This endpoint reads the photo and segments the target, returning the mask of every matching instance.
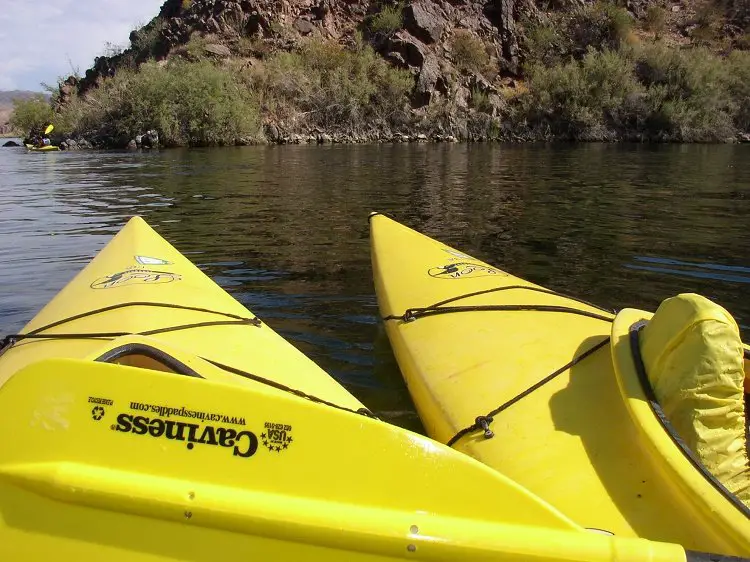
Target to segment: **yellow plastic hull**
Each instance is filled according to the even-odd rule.
[[[0,356],[0,556],[4,560],[212,561],[251,560],[298,561],[388,560],[683,561],[686,553],[677,545],[613,537],[586,531],[522,487],[480,463],[431,440],[358,413],[361,403],[214,283],[142,221],[136,217],[24,329],[22,334],[51,336],[43,339],[20,339]]]
[[[25,144],[26,148],[30,151],[41,152],[45,152],[60,151],[60,148],[57,146],[50,145],[42,147],[34,146],[35,145]]]
[[[661,455],[654,455],[654,440],[647,435],[665,433],[654,417],[633,418],[630,403],[634,398],[621,387],[631,388],[636,372],[624,363],[616,377],[609,340],[615,315],[567,297],[556,295],[410,229],[382,215],[371,216],[372,257],[375,283],[381,315],[385,318],[386,329],[397,360],[428,435],[445,444],[479,417],[501,408],[488,427],[495,435],[486,439],[482,430],[470,431],[452,446],[502,473],[549,502],[583,527],[603,529],[618,536],[639,537],[679,543],[691,549],[750,556],[750,519],[695,472],[668,437],[657,442]],[[431,309],[402,317],[408,309],[423,308],[454,298],[438,307],[482,307],[486,309],[444,313]],[[567,368],[575,357],[586,356]]]

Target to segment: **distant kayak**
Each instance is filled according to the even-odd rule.
[[[30,151],[47,152],[56,151],[60,151],[59,146],[50,145],[42,147],[38,147],[30,144],[25,144],[25,147]]]

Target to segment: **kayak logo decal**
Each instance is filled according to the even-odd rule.
[[[292,427],[288,425],[269,422],[266,422],[264,426],[266,431],[260,435],[264,446],[273,452],[274,451],[278,453],[283,450],[287,450],[293,441],[291,433]]]
[[[441,279],[449,279],[472,278],[491,276],[507,276],[507,274],[501,270],[477,263],[459,261],[458,262],[430,268],[427,272],[431,277]]]
[[[135,258],[136,262],[142,265],[171,265],[172,262],[159,258],[148,256],[140,255],[136,255]]]
[[[181,280],[181,276],[175,273],[148,269],[137,267],[131,267],[119,272],[114,273],[100,278],[94,281],[90,286],[93,289],[108,289],[123,286],[139,284],[159,284],[168,283]]]
[[[117,423],[110,426],[113,431],[154,438],[185,442],[188,450],[193,450],[196,444],[226,448],[231,448],[233,456],[244,458],[252,457],[256,453],[258,446],[257,436],[252,432],[247,430],[237,431],[236,429],[205,424],[190,423],[160,418],[120,413],[117,417]]]

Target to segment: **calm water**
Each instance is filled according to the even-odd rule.
[[[405,427],[420,428],[378,318],[370,267],[367,215],[372,210],[387,212],[404,223],[532,281],[614,308],[631,306],[654,309],[662,299],[687,290],[701,293],[725,306],[741,323],[746,341],[750,337],[750,146],[611,146],[398,145],[394,146],[260,147],[144,153],[72,153],[30,154],[21,149],[0,149],[0,334],[17,331],[110,239],[130,216],[138,213],[217,282],[329,372],[382,417]]]

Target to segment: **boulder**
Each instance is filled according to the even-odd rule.
[[[76,140],[72,139],[66,139],[60,143],[60,148],[64,150],[78,150],[81,148]]]
[[[445,81],[441,73],[438,59],[430,53],[425,60],[423,65],[419,73],[413,99],[415,107],[420,107],[429,104],[436,90],[444,92],[446,91]]]
[[[8,141],[1,146],[5,147],[20,147],[21,145],[14,141]]]
[[[403,13],[405,26],[408,31],[425,43],[435,43],[439,41],[446,26],[446,18],[444,13],[436,2],[421,0],[415,0],[403,9]]]
[[[385,48],[386,52],[390,55],[397,55],[409,66],[420,68],[424,65],[427,50],[425,45],[407,32],[401,30],[388,39]]]
[[[268,140],[275,143],[281,139],[281,135],[278,128],[275,124],[271,123],[265,125],[264,130],[265,135]]]
[[[221,44],[211,43],[204,46],[204,51],[210,54],[214,55],[218,57],[229,57],[231,54],[231,50],[225,45]]]
[[[141,148],[157,148],[159,144],[159,139],[157,131],[153,130],[149,130],[144,134],[136,136],[134,140],[136,147]]]
[[[300,34],[304,35],[308,35],[314,32],[316,28],[314,24],[307,20],[300,18],[293,23],[295,28]]]
[[[205,22],[203,27],[206,32],[214,34],[221,34],[221,28],[219,24],[215,18],[209,17]]]

